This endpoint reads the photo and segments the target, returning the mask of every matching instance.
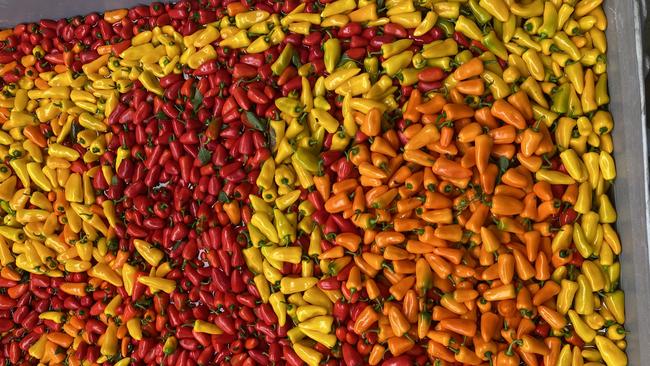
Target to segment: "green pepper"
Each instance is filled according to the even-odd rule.
[[[286,68],[290,63],[293,56],[294,52],[293,46],[289,43],[287,44],[277,59],[272,65],[271,68],[275,76],[276,75],[280,75]]]
[[[451,37],[455,31],[453,23],[452,23],[448,20],[442,18],[438,18],[436,25],[444,31],[444,32],[447,37]]]
[[[551,96],[552,100],[551,111],[562,114],[566,113],[569,109],[569,98],[571,89],[569,84],[563,84],[559,86]]]
[[[446,71],[450,71],[451,69],[452,60],[451,57],[441,57],[439,58],[429,59],[425,62],[427,66],[437,67],[442,69]]]
[[[492,31],[482,38],[481,43],[496,56],[503,60],[507,60],[508,56],[508,53],[505,46],[494,31]]]
[[[491,20],[492,19],[492,15],[485,10],[485,9],[480,6],[478,0],[469,0],[469,6],[472,13],[476,19],[480,24],[485,24]]]
[[[331,74],[335,69],[340,59],[341,53],[341,47],[339,39],[335,38],[330,38],[325,42],[323,46],[324,54],[324,61],[325,67],[327,72]]]

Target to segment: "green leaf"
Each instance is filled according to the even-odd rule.
[[[350,61],[352,61],[358,64],[361,62],[351,58],[344,54],[339,61],[336,67],[340,67],[346,63]]]
[[[222,192],[219,193],[218,197],[218,201],[223,203],[228,202],[230,201],[226,193],[222,191]]]
[[[505,157],[501,156],[498,161],[498,165],[500,174],[503,174],[508,168],[510,164],[510,161]]]
[[[269,143],[272,150],[273,151],[274,151],[277,143],[277,138],[275,132],[276,131],[272,128],[269,128],[268,133],[269,139]]]
[[[163,120],[168,120],[169,118],[163,111],[159,111],[155,116],[156,119]]]
[[[264,122],[257,117],[253,112],[247,111],[246,110],[245,114],[250,126],[259,131],[264,132],[266,131],[266,127],[265,122]]]
[[[200,161],[202,165],[204,165],[211,161],[212,153],[212,152],[206,149],[202,146],[199,150],[197,156]]]
[[[297,68],[296,69],[300,68],[302,65],[302,63],[300,61],[300,55],[299,57],[298,53],[294,53],[291,60],[293,65]]]
[[[196,112],[198,111],[203,102],[203,96],[197,87],[196,89],[195,87],[193,95],[191,99],[191,103],[193,107],[193,111]]]

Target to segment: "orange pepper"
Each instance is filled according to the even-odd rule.
[[[107,11],[104,14],[104,20],[110,24],[112,24],[116,23],[120,21],[128,14],[128,10],[126,9],[115,9],[117,10]]]
[[[396,357],[412,349],[416,344],[408,337],[400,336],[398,337],[392,337],[388,339],[388,348],[392,355]]]
[[[361,335],[377,322],[379,319],[379,314],[373,310],[372,306],[367,306],[358,316],[354,324],[353,329],[356,334]]]
[[[484,70],[483,62],[480,58],[476,57],[462,64],[458,67],[456,69],[452,75],[456,80],[460,81],[468,79],[472,77],[479,76]]]
[[[478,79],[464,80],[466,81],[459,81],[455,86],[455,90],[463,94],[469,95],[480,96],[484,94],[485,90],[484,80],[476,78]]]
[[[356,252],[358,249],[362,239],[359,235],[352,233],[341,233],[336,236],[335,241],[336,244],[352,252]]]
[[[493,104],[491,108],[491,112],[493,116],[514,127],[521,130],[526,128],[526,122],[522,114],[513,105],[506,101],[502,99],[497,99]]]
[[[348,197],[345,193],[340,193],[330,197],[325,203],[324,207],[327,212],[332,213],[342,212],[351,206],[351,203]]]
[[[406,106],[406,108],[403,113],[403,118],[408,121],[415,122],[420,121],[421,112],[417,111],[417,106],[422,103],[422,94],[417,88],[412,91]]]
[[[474,110],[470,106],[463,104],[447,103],[449,104],[444,105],[443,110],[444,115],[446,120],[450,121],[454,121],[465,118],[472,118],[474,115]]]
[[[527,94],[524,90],[520,90],[507,97],[507,101],[517,109],[523,116],[527,120],[532,120],[534,116],[532,107],[529,99]]]

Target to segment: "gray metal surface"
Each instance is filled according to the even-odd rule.
[[[35,22],[41,19],[58,19],[78,15],[84,15],[89,13],[134,6],[139,4],[153,2],[144,0],[0,0],[0,28],[3,28],[24,22]]]
[[[647,128],[645,89],[645,78],[648,69],[647,54],[642,46],[643,33],[646,16],[646,5],[644,1],[628,0],[605,0],[605,10],[608,16],[609,26],[607,31],[608,47],[608,76],[611,108],[616,124],[613,132],[617,170],[617,179],[614,186],[614,197],[618,214],[617,228],[623,244],[623,252],[621,257],[622,271],[621,285],[626,294],[626,327],[631,333],[627,336],[629,365],[650,365],[650,359],[650,280],[650,260],[648,248],[649,199]]]
[[[650,67],[650,37],[641,37],[645,34],[650,35],[650,22],[647,17],[647,1],[629,0],[606,0],[605,7],[609,22],[608,37],[608,77],[612,112],[617,123],[614,131],[615,153],[618,175],[614,188],[614,194],[618,215],[617,228],[623,244],[621,284],[626,293],[626,327],[629,331],[627,351],[630,365],[650,365],[650,268],[649,241],[650,208],[647,132],[648,127],[645,97],[645,87],[650,85],[648,74]],[[22,22],[36,21],[43,18],[54,19],[129,6],[148,1],[136,0],[104,0],[98,1],[76,0],[0,0],[0,29]]]

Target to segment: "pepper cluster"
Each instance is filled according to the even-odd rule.
[[[617,216],[607,193],[616,175],[611,134],[613,121],[608,109],[605,19],[601,0],[487,0],[441,1],[386,0],[284,1],[189,0],[19,26],[0,32],[0,122],[0,206],[4,223],[0,228],[0,358],[9,364],[90,365],[253,365],[257,364],[332,365],[626,365],[623,292],[618,288],[621,244],[613,226]]]

